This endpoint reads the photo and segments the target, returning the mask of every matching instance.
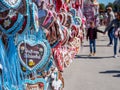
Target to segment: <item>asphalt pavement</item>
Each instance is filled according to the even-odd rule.
[[[64,79],[65,81],[65,85],[64,90],[120,90],[120,53],[118,53],[118,58],[114,58],[113,55],[113,46],[109,47],[107,45],[109,41],[107,35],[99,34],[96,43],[97,49],[96,47],[97,52],[95,56],[89,56],[89,42],[85,40],[81,49],[80,53],[77,55],[76,56],[71,65],[67,68],[65,70],[63,74]],[[104,27],[100,27],[101,30],[104,30]]]

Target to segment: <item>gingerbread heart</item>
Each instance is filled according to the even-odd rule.
[[[18,46],[18,52],[21,64],[27,69],[32,72],[32,71],[36,70],[41,69],[45,66],[49,59],[48,59],[50,55],[50,46],[46,44],[42,41],[35,42],[29,41],[21,41]]]
[[[14,35],[19,31],[23,24],[25,19],[24,19],[23,15],[20,14],[16,12],[12,12],[13,14],[8,16],[6,19],[1,19],[0,22],[1,22],[0,26],[0,30],[7,35]]]
[[[45,79],[43,78],[36,78],[35,80],[25,79],[25,82],[24,83],[26,84],[26,88],[25,86],[26,90],[47,90],[47,83]]]

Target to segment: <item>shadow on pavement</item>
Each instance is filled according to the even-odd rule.
[[[113,77],[120,77],[120,71],[118,70],[111,70],[107,71],[99,72],[101,74],[116,74],[118,75],[113,75]]]
[[[99,41],[107,41],[105,40],[96,40]]]
[[[96,47],[108,47],[110,46],[104,45],[96,45]],[[89,47],[89,45],[82,45],[85,47]]]
[[[120,77],[120,74],[116,74],[118,75],[113,75],[113,77]]]
[[[75,58],[79,58],[86,59],[102,59],[109,58],[113,58],[113,56],[104,56],[106,57],[102,56],[101,57],[99,56],[95,56],[83,55],[76,55]]]
[[[104,71],[99,73],[106,74],[116,73],[120,73],[120,71],[116,70],[111,70],[107,71]]]

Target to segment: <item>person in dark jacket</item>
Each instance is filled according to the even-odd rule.
[[[89,38],[90,50],[90,55],[89,53],[90,57],[92,54],[94,56],[96,53],[96,42],[97,36],[97,32],[104,33],[102,31],[98,30],[95,26],[94,22],[92,20],[90,23],[90,27],[88,28],[87,35],[86,39],[88,40]]]
[[[112,21],[106,28],[104,32],[105,33],[110,30],[111,27],[113,27],[113,34],[112,32],[114,39],[113,37],[114,41],[114,56],[116,59],[117,55],[117,49],[118,37],[115,32],[119,29],[117,28],[120,28],[120,12],[118,12],[117,15],[116,19],[112,20]]]

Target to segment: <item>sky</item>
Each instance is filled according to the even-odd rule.
[[[110,2],[114,2],[116,0],[98,0],[99,3],[104,3],[106,5]]]

